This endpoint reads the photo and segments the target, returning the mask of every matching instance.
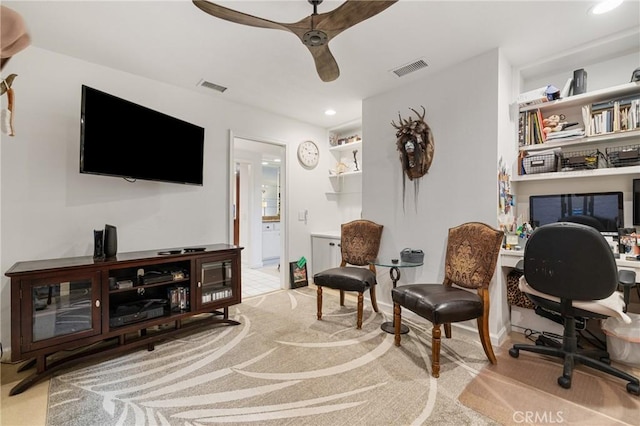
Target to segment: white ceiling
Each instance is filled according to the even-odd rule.
[[[621,7],[606,15],[594,16],[587,13],[595,1],[455,1],[401,0],[383,12],[339,34],[329,45],[340,68],[340,78],[325,84],[318,76],[310,53],[292,33],[231,23],[205,14],[189,1],[5,1],[1,3],[20,13],[26,22],[34,46],[221,98],[247,104],[329,129],[361,117],[361,100],[422,78],[499,46],[512,65],[533,74],[557,63],[548,59],[566,56],[565,67],[583,68],[594,56],[600,59],[625,53],[640,52],[640,0],[626,0]],[[295,22],[311,14],[313,7],[305,0],[273,1],[269,0],[245,1],[219,1],[224,6],[274,21]],[[399,78],[390,71],[423,58],[430,66]],[[197,85],[202,79],[228,88],[223,94]],[[325,0],[318,8],[319,14],[335,9],[342,1]],[[338,113],[331,118],[322,114],[326,108],[334,108]]]

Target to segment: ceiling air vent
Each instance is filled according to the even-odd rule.
[[[197,84],[200,86],[210,89],[215,90],[222,93],[227,90],[227,88],[205,80],[203,79]]]
[[[400,67],[391,71],[399,77],[402,77],[408,74],[426,67],[429,65],[423,60],[421,59]]]

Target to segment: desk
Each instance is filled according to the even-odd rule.
[[[389,259],[377,259],[371,263],[377,266],[386,267],[390,268],[389,273],[393,284],[393,288],[395,288],[397,283],[401,276],[400,268],[406,268],[422,266],[423,262],[416,263],[412,262],[406,262],[395,259],[396,263]],[[381,324],[381,329],[388,333],[393,334],[395,333],[394,325],[393,321],[388,321]],[[406,325],[401,325],[401,333],[404,334],[408,333],[409,329]]]
[[[532,310],[508,305],[506,292],[507,276],[509,273],[524,256],[524,250],[507,250],[503,249],[500,254],[499,263],[499,267],[496,272],[497,285],[494,290],[501,292],[497,298],[492,298],[492,312],[495,306],[499,311],[503,306],[506,310],[501,318],[501,327],[509,328],[521,334],[523,329],[529,328],[537,330],[543,330],[553,332],[557,334],[562,334],[563,330],[561,326],[537,315]],[[615,259],[619,270],[630,270],[636,272],[636,280],[640,282],[640,261],[636,260],[628,260],[624,258]],[[637,306],[632,306],[632,312],[638,311]]]
[[[519,260],[523,259],[524,255],[524,250],[507,250],[503,249],[500,254],[501,266],[513,268]],[[626,269],[635,271],[640,278],[640,260],[627,260],[623,254],[619,259],[616,259],[616,263],[619,269]]]

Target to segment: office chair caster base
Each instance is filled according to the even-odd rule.
[[[515,348],[510,348],[509,351],[508,350],[510,356],[514,358],[518,358],[519,356],[519,350]]]
[[[571,377],[562,376],[557,379],[558,384],[563,388],[568,389],[572,388],[571,387]]]
[[[628,383],[626,386],[627,392],[628,392],[637,396],[640,396],[640,385],[635,383]]]

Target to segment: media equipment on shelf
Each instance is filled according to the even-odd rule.
[[[82,85],[80,136],[80,173],[176,183],[199,185],[203,183],[204,128],[106,93],[90,87]]]
[[[168,302],[166,299],[146,299],[144,300],[136,301],[122,304],[117,306],[113,312],[111,313],[109,323],[111,327],[117,327],[157,317],[163,316]]]
[[[138,277],[139,283],[141,285],[146,285],[181,280],[185,279],[189,277],[188,273],[185,270],[178,268],[174,269],[160,270],[147,271],[142,275]]]
[[[618,229],[623,227],[624,222],[623,205],[623,192],[605,192],[593,193],[569,194],[535,195],[529,196],[530,224],[535,228],[550,223],[564,221],[581,223],[592,226],[600,231],[604,235],[617,237]]]

